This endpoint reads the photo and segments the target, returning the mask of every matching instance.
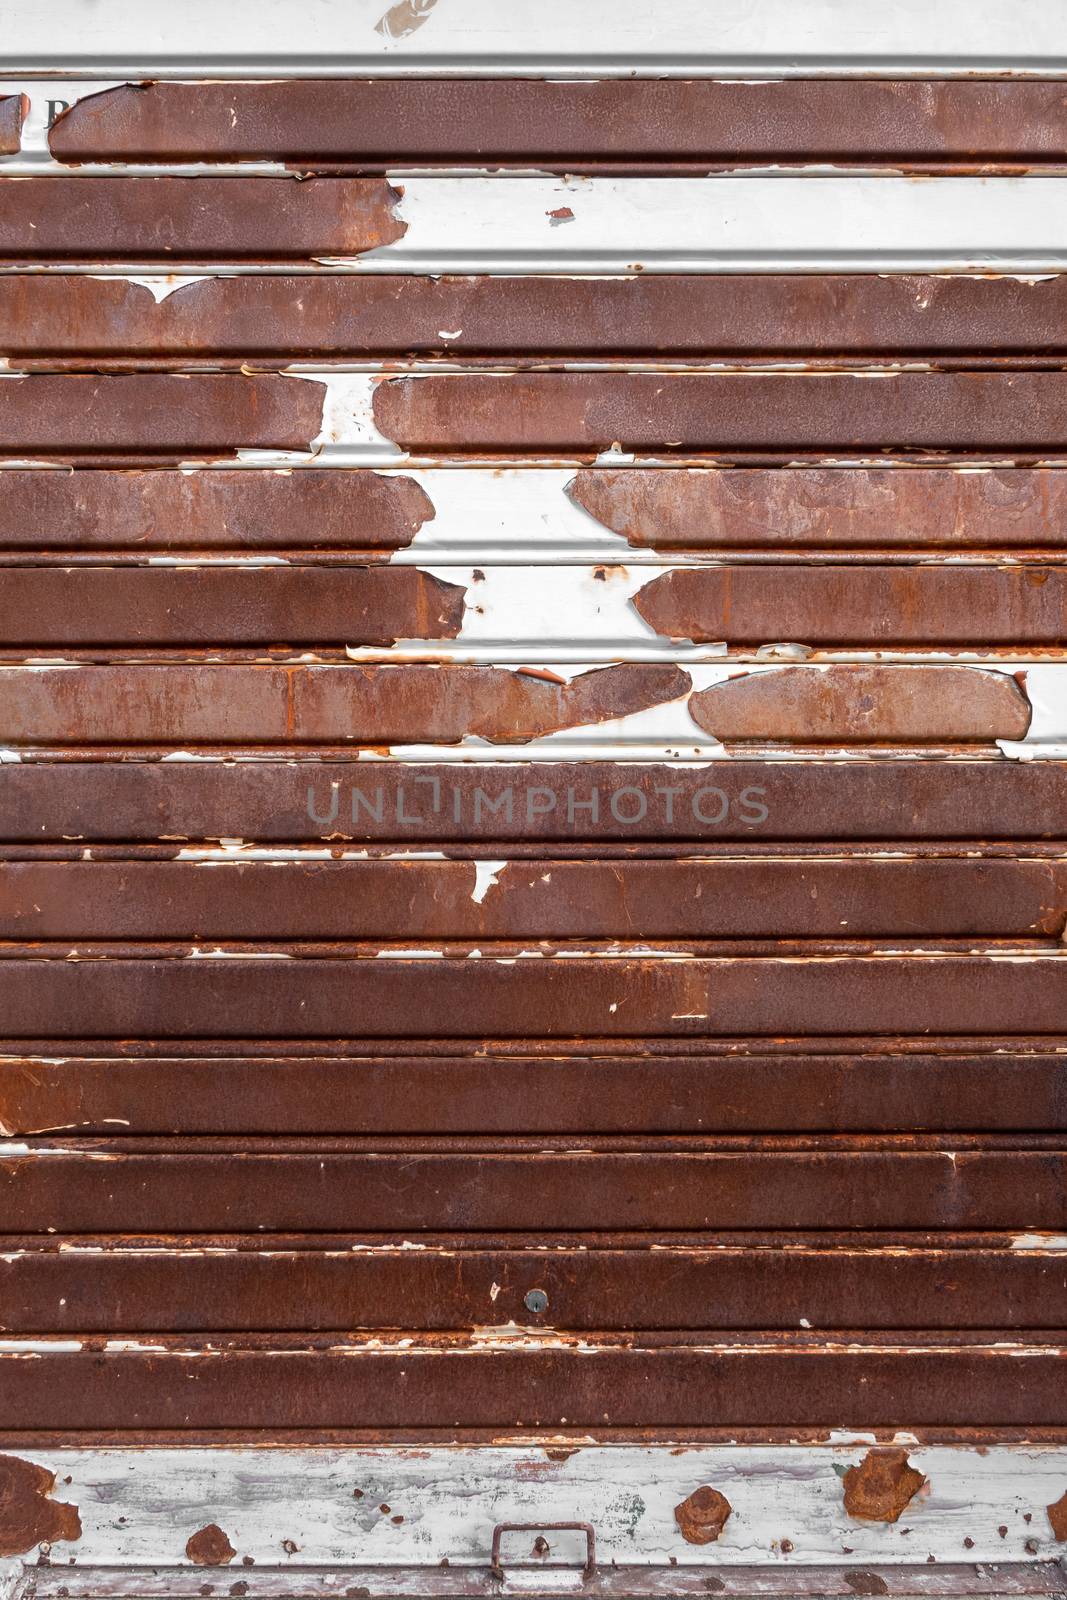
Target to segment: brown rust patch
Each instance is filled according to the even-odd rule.
[[[864,1596],[884,1596],[890,1592],[886,1580],[876,1573],[865,1570],[856,1570],[843,1573],[843,1578],[848,1587],[854,1594]]]
[[[876,666],[849,664],[825,668],[793,666],[757,673],[743,673],[691,695],[689,711],[698,726],[721,740],[892,741],[1022,739],[1030,724],[1031,709],[1024,691],[1010,675],[970,667]]]
[[[375,474],[365,469],[256,470],[224,469],[194,472],[155,468],[141,471],[118,471],[95,467],[67,472],[12,469],[4,473],[0,501],[0,546],[11,549],[132,549],[149,552],[179,548],[347,548],[369,553],[403,548],[435,513],[430,499],[412,477]]]
[[[859,1464],[849,1468],[844,1477],[844,1504],[847,1515],[862,1520],[895,1523],[925,1482],[924,1476],[910,1465],[906,1449],[871,1449]],[[884,1588],[879,1591],[860,1591],[866,1593],[885,1592]]]
[[[185,1553],[188,1559],[193,1563],[200,1566],[220,1566],[228,1564],[236,1556],[236,1552],[224,1531],[216,1524],[212,1523],[202,1528],[190,1537],[186,1544]]]
[[[1047,1514],[1054,1538],[1060,1542],[1067,1542],[1067,1490],[1059,1499],[1047,1506]]]
[[[20,94],[0,98],[0,154],[6,155],[18,153],[21,145],[21,130],[28,103],[27,97]]]
[[[399,192],[380,178],[317,178],[306,182],[287,178],[88,177],[51,175],[47,177],[0,178],[0,260],[131,261],[305,260],[316,256],[348,256],[397,241],[407,229],[393,212]]]
[[[39,1543],[79,1540],[82,1532],[78,1510],[74,1505],[48,1498],[56,1483],[56,1475],[45,1467],[14,1457],[2,1455],[0,1459],[0,1557],[24,1555]]]
[[[720,1492],[708,1485],[703,1485],[674,1508],[675,1520],[686,1542],[698,1545],[704,1545],[718,1540],[732,1511],[731,1503]]]
[[[889,468],[835,469],[788,467],[776,470],[754,468],[581,470],[567,487],[568,497],[596,520],[635,546],[669,550],[686,548],[909,547],[962,548],[1063,546],[1067,541],[1067,471],[1041,468],[966,473],[944,468],[919,468],[905,473]]]

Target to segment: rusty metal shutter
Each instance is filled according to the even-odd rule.
[[[544,4],[538,21],[406,0],[381,17],[328,3],[333,47],[297,46],[293,8],[271,3],[267,55],[242,53],[248,6],[217,18],[205,61],[158,14],[136,25],[107,3],[52,42],[23,17],[0,98],[0,1391],[0,1551],[19,1595],[323,1594],[323,1567],[359,1568],[358,1595],[551,1591],[558,1557],[585,1560],[585,1593],[1056,1593],[1067,1522],[1067,950],[1067,223],[1067,30],[1030,6],[1027,55],[984,9],[962,49],[964,11],[898,5],[860,27],[842,4],[734,8],[726,46],[698,7],[673,7],[658,37],[594,3]],[[241,1579],[204,1587],[195,1567],[232,1567]]]

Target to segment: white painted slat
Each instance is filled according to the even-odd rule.
[[[54,1545],[51,1560],[64,1565],[187,1565],[183,1547],[192,1534],[212,1522],[223,1529],[236,1553],[223,1594],[248,1555],[257,1565],[312,1566],[322,1564],[488,1566],[492,1529],[497,1522],[582,1521],[595,1525],[600,1563],[792,1567],[816,1562],[858,1568],[868,1563],[1048,1561],[1058,1553],[1044,1509],[1067,1488],[1067,1448],[1061,1446],[911,1447],[908,1459],[928,1479],[898,1523],[863,1522],[845,1515],[841,1474],[861,1460],[873,1440],[854,1434],[826,1446],[690,1446],[680,1449],[607,1446],[573,1449],[527,1446],[312,1449],[38,1449],[14,1452],[57,1473],[54,1498],[78,1505],[83,1532],[80,1541]],[[713,1545],[693,1546],[680,1537],[673,1507],[705,1483],[725,1494],[733,1509],[721,1538]],[[579,1561],[585,1550],[575,1535],[549,1535],[553,1561]],[[508,1547],[528,1562],[531,1537]]]
[[[728,71],[736,75],[802,75],[814,71],[859,73],[1013,71],[1053,73],[1067,71],[1067,38],[1062,7],[1053,0],[936,0],[884,0],[876,7],[845,0],[676,0],[650,14],[646,6],[619,6],[610,0],[541,0],[537,6],[503,5],[497,0],[316,0],[311,7],[297,0],[183,0],[167,5],[136,5],[130,0],[10,0],[4,12],[5,54],[11,69],[156,76],[209,75],[250,77],[397,71],[595,75],[624,75],[634,70],[681,75]]]

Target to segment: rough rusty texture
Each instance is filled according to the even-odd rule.
[[[453,639],[462,627],[465,589],[410,567],[289,567],[169,569],[149,568],[8,568],[0,585],[0,644],[57,645],[359,644],[388,646],[400,639]]]
[[[621,665],[584,672],[567,683],[520,671],[474,666],[336,666],[283,668],[266,666],[142,666],[133,664],[50,668],[3,667],[0,739],[66,743],[85,741],[283,741],[287,739],[375,744],[426,741],[455,744],[470,734],[497,743],[524,742],[561,729],[597,724],[679,698],[692,687],[687,673],[668,665]]]
[[[882,451],[1007,451],[1040,455],[1067,448],[1067,372],[901,372],[864,380],[848,373],[797,373],[786,374],[675,374],[577,372],[498,375],[456,374],[386,379],[375,389],[373,407],[376,426],[389,440],[414,453],[480,453],[601,452],[615,445],[631,451],[748,453]]]
[[[1067,954],[1009,945],[999,956],[898,950],[876,953],[797,951],[791,955],[652,955],[587,952],[551,959],[552,945],[525,959],[518,944],[471,958],[464,944],[450,954],[417,956],[367,949],[322,956],[288,950],[135,956],[115,952],[106,960],[56,948],[49,959],[25,958],[10,946],[0,961],[0,1007],[11,1039],[151,1037],[199,1038],[526,1037],[532,1018],[545,1038],[888,1034],[1047,1033],[1067,1031]]]
[[[351,1232],[546,1231],[857,1229],[1012,1229],[1023,1215],[1030,1230],[1063,1231],[1067,1216],[1067,1149],[1061,1137],[1043,1135],[848,1137],[775,1136],[594,1139],[544,1138],[391,1140],[372,1139],[266,1140],[63,1139],[54,1133],[0,1152],[0,1185],[7,1231],[21,1233],[190,1233]]]
[[[191,863],[98,861],[0,862],[0,939],[126,938],[131,939],[540,939],[644,937],[652,939],[958,937],[962,936],[1059,937],[1067,921],[1067,861],[770,859],[763,855],[747,860],[588,860],[526,859],[491,863],[488,872],[473,861],[379,860]]]
[[[428,497],[412,478],[348,469],[315,470],[223,469],[194,473],[162,468],[146,471],[113,471],[98,467],[86,470],[46,471],[7,469],[0,477],[0,549],[128,549],[153,552],[175,548],[351,548],[388,551],[407,546],[421,526],[435,515]]]
[[[407,229],[393,212],[399,193],[381,178],[321,178],[303,181],[287,178],[152,177],[148,178],[48,176],[0,179],[0,260],[139,261],[303,260],[320,256],[351,256],[396,241]]]
[[[306,450],[321,429],[325,384],[284,376],[131,374],[102,377],[37,375],[9,379],[0,384],[0,456],[58,456],[74,460],[104,455],[135,456],[235,453],[238,447]]]
[[[157,301],[146,285],[117,278],[30,275],[0,279],[0,347],[10,359],[31,365],[84,356],[236,363],[249,359],[394,358],[399,354],[456,357],[669,357],[898,359],[918,356],[1051,363],[1067,351],[1067,277],[1056,275],[1037,285],[1008,277],[730,274],[654,275],[587,279],[571,276],[383,276],[246,276],[192,280]]]
[[[733,1509],[726,1497],[711,1486],[703,1485],[674,1508],[674,1517],[685,1541],[691,1544],[704,1545],[718,1540]]]
[[[1061,548],[1067,544],[1067,471],[1046,468],[972,471],[920,468],[914,470],[787,468],[776,469],[687,469],[580,471],[567,489],[571,499],[634,546],[665,549],[834,547]]]
[[[1009,567],[947,565],[869,566],[822,564],[807,566],[741,565],[675,569],[652,580],[636,593],[632,603],[643,620],[658,633],[677,640],[724,641],[735,647],[784,640],[820,645],[945,645],[1060,644],[1067,636],[1067,567],[1040,565]]]
[[[128,85],[79,99],[51,128],[50,149],[63,162],[281,159],[301,166],[350,165],[371,171],[410,163],[516,165],[571,171],[608,166],[628,171],[676,164],[859,161],[866,165],[963,165],[1067,163],[1067,118],[1059,82],[799,80],[754,83],[653,79],[589,82],[556,82],[527,79],[388,79]]]
[[[38,1544],[79,1540],[82,1531],[77,1507],[69,1503],[52,1500],[50,1496],[56,1481],[55,1473],[35,1463],[0,1454],[0,1558],[26,1554]]]
[[[833,1046],[797,1040],[790,1052],[754,1038],[740,1043],[660,1044],[589,1044],[584,1053],[556,1044],[479,1042],[464,1052],[448,1042],[423,1041],[418,1047],[342,1046],[332,1054],[247,1044],[239,1057],[226,1045],[192,1055],[166,1040],[152,1054],[120,1041],[72,1052],[68,1043],[53,1056],[15,1053],[0,1057],[0,1130],[14,1136],[58,1130],[88,1134],[413,1134],[622,1133],[633,1134],[933,1130],[1067,1132],[1067,1075],[1053,1041],[1001,1042],[994,1048],[944,1048],[873,1039]],[[1010,1270],[1024,1271],[1016,1254]]]
[[[20,149],[22,126],[27,106],[26,98],[21,93],[0,98],[0,155],[17,154]]]
[[[198,1566],[222,1566],[228,1564],[237,1555],[225,1532],[216,1524],[208,1524],[190,1537],[185,1546],[185,1554],[189,1561]]]
[[[1022,739],[1030,725],[1031,709],[1024,691],[1010,675],[978,669],[941,666],[882,667],[851,664],[818,668],[796,666],[736,676],[693,694],[688,702],[691,715],[699,726],[721,740],[799,740],[804,742],[901,741]]]
[[[922,1473],[910,1466],[906,1449],[871,1449],[862,1462],[849,1468],[843,1479],[844,1504],[847,1515],[861,1520],[895,1523],[926,1481]]]
[[[0,763],[0,840],[178,840],[233,838],[283,843],[305,840],[402,841],[410,845],[446,841],[636,842],[640,841],[965,840],[1004,838],[1020,841],[1061,838],[1067,807],[1067,763],[1050,759],[1025,764],[983,757],[937,763],[904,757],[845,764],[814,759],[779,761],[738,759],[699,766],[604,761],[450,765],[437,763],[374,764],[335,761],[327,768],[305,760],[190,762],[126,759],[120,751],[109,760],[53,759]],[[106,739],[118,733],[117,723],[103,719],[91,731]],[[30,719],[22,725],[28,737],[44,737],[44,728]],[[102,695],[112,681],[104,668],[98,681]]]
[[[719,1342],[707,1334],[631,1337],[604,1335],[594,1356],[566,1337],[494,1342],[462,1335],[368,1342],[344,1334],[239,1339],[152,1338],[149,1349],[51,1351],[44,1340],[36,1360],[0,1353],[0,1381],[7,1429],[86,1430],[112,1426],[119,1416],[127,1429],[227,1429],[269,1432],[283,1428],[542,1427],[760,1427],[771,1414],[783,1425],[835,1428],[846,1415],[859,1427],[894,1427],[905,1414],[915,1427],[1050,1427],[1067,1423],[1062,1347],[1029,1341],[1025,1360],[1012,1342],[987,1346],[940,1337],[933,1346],[915,1334],[880,1340],[778,1334]]]
[[[1059,1542],[1067,1542],[1067,1490],[1058,1500],[1047,1506],[1046,1510],[1053,1537]]]
[[[0,1266],[0,1328],[5,1334],[308,1331],[348,1328],[438,1331],[467,1327],[543,1326],[573,1330],[796,1329],[803,1320],[816,1329],[1056,1329],[1067,1319],[1067,1292],[1062,1251],[1012,1250],[1010,1237],[971,1246],[972,1235],[939,1235],[943,1249],[899,1235],[761,1235],[748,1247],[743,1236],[642,1235],[557,1237],[547,1253],[540,1238],[503,1240],[460,1234],[423,1237],[416,1252],[391,1235],[273,1235],[264,1255],[262,1234],[156,1237],[143,1243],[97,1236],[58,1248],[54,1239],[5,1237]],[[544,1314],[532,1314],[524,1299],[534,1285],[548,1296]]]

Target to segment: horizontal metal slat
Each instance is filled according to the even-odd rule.
[[[0,588],[0,643],[67,644],[270,644],[285,640],[297,644],[360,644],[390,646],[400,639],[455,639],[463,623],[464,589],[409,566],[394,568],[288,566],[249,570],[203,567],[197,570],[16,568],[5,570]]]
[[[724,641],[731,645],[758,644],[782,638],[814,645],[950,643],[996,645],[1009,642],[1057,644],[1067,638],[1067,567],[1037,566],[1022,568],[965,567],[955,564],[937,567],[837,566],[825,561],[807,566],[718,566],[701,570],[676,569],[653,579],[633,595],[632,605],[653,631],[677,640]]]
[[[181,1147],[170,1141],[62,1141],[58,1136],[0,1147],[0,1181],[6,1229],[14,1233],[180,1233],[332,1231],[491,1231],[751,1229],[988,1229],[1063,1230],[1067,1224],[1067,1151],[1052,1139],[1022,1136],[968,1140],[929,1139],[808,1141],[774,1140],[703,1141],[700,1148],[668,1148],[664,1140],[632,1141],[632,1150],[544,1148],[535,1140],[504,1152],[481,1140],[452,1151],[439,1139],[428,1150],[393,1140],[387,1152],[338,1149],[338,1141],[317,1140],[288,1151],[282,1142],[195,1141]]]
[[[277,376],[199,374],[191,377],[152,374],[103,377],[38,375],[0,379],[0,455],[90,457],[109,452],[122,456],[195,453],[236,454],[237,446],[305,450],[320,431],[323,389],[318,383]]]
[[[591,1234],[577,1249],[554,1240],[552,1249],[517,1249],[506,1241],[470,1246],[460,1234],[411,1249],[389,1237],[368,1241],[318,1235],[308,1241],[265,1239],[261,1234],[236,1238],[153,1239],[133,1245],[106,1237],[65,1241],[62,1249],[30,1239],[4,1238],[0,1267],[0,1330],[6,1333],[281,1331],[388,1328],[419,1330],[519,1326],[577,1329],[816,1329],[1055,1328],[1067,1321],[1067,1252],[1054,1246],[1013,1249],[1010,1240],[975,1248],[956,1238],[950,1247],[883,1246],[876,1236],[828,1237],[821,1246],[798,1244],[794,1234],[750,1248],[736,1240],[688,1242],[684,1236],[646,1247],[612,1248],[612,1241]]]
[[[959,470],[924,467],[905,471],[886,468],[827,469],[782,467],[774,470],[681,468],[579,471],[568,487],[569,496],[593,517],[634,546],[669,550],[765,547],[781,550],[816,546],[981,548],[1057,545],[1067,540],[1067,475],[1055,469]]]
[[[1067,160],[1067,133],[1061,85],[1019,82],[798,81],[753,83],[645,79],[580,83],[462,79],[287,81],[268,83],[153,84],[115,88],[78,101],[56,119],[49,132],[49,150],[62,161],[223,161],[263,159],[379,170],[411,164],[510,165],[577,170],[667,168],[683,164],[854,160],[861,164],[957,163],[970,168],[997,160],[1018,164]]]
[[[1067,447],[1067,373],[898,373],[877,375],[793,373],[785,374],[646,374],[552,373],[496,375],[447,374],[383,380],[373,392],[374,422],[383,436],[411,453],[602,451],[610,449],[697,452],[945,450],[1050,453]]]
[[[0,939],[359,939],[686,938],[864,938],[980,935],[1057,937],[1067,921],[1067,861],[776,860],[763,857],[746,861],[574,861],[545,859],[502,861],[353,860],[334,862],[5,862],[0,865]]]
[[[1067,1032],[1067,952],[1020,947],[988,955],[899,949],[874,954],[702,955],[629,954],[623,944],[610,951],[520,955],[520,946],[448,952],[385,950],[368,959],[313,955],[273,948],[135,957],[117,952],[107,960],[59,947],[46,958],[26,959],[9,946],[0,962],[0,1005],[9,1037],[428,1037],[529,1036],[532,1018],[543,1037],[712,1035],[1052,1033]]]
[[[126,1429],[495,1427],[761,1426],[770,1414],[782,1425],[899,1427],[902,1416],[917,1426],[1062,1426],[1067,1420],[1062,1348],[1036,1339],[953,1342],[951,1336],[836,1340],[811,1334],[735,1337],[728,1343],[677,1334],[655,1341],[611,1336],[514,1340],[457,1336],[389,1341],[299,1336],[298,1348],[276,1335],[259,1341],[154,1337],[143,1350],[130,1340],[102,1350],[37,1339],[25,1359],[17,1342],[0,1354],[0,1397],[7,1429],[90,1429],[110,1426],[121,1416]]]
[[[1067,348],[1064,326],[1067,278],[1059,274],[1036,282],[1007,277],[970,278],[939,275],[641,275],[587,279],[571,276],[264,275],[145,278],[37,274],[0,275],[0,346],[10,359],[37,364],[85,355],[233,364],[252,359],[355,359],[445,356],[451,359],[516,357],[693,358],[749,359],[845,357],[885,360],[921,356],[1050,363]]]
[[[877,757],[861,762],[738,758],[700,765],[604,761],[489,764],[379,763],[284,761],[85,760],[84,755],[67,760],[0,761],[0,837],[11,841],[199,839],[219,838],[290,842],[308,839],[423,842],[450,841],[791,840],[1024,839],[1063,838],[1067,805],[1067,764],[1059,761],[1017,762],[986,758],[940,761]]]
[[[356,178],[307,180],[249,177],[228,180],[210,176],[141,178],[118,176],[98,180],[58,175],[43,177],[0,178],[0,261],[216,260],[298,260],[331,255],[349,256],[392,242],[405,232],[392,211],[398,194],[385,180]]]
[[[620,1042],[588,1046],[586,1055],[558,1044],[509,1046],[487,1040],[459,1055],[453,1042],[395,1047],[392,1056],[371,1045],[346,1045],[331,1055],[255,1050],[234,1057],[225,1045],[199,1055],[165,1041],[149,1056],[134,1047],[81,1046],[77,1056],[66,1043],[53,1055],[0,1056],[0,1125],[11,1136],[61,1130],[102,1134],[211,1134],[648,1133],[780,1131],[890,1131],[901,1128],[986,1131],[1067,1130],[1067,1076],[1056,1044],[1002,1040],[994,1047],[901,1049],[901,1041],[870,1039],[826,1048],[796,1045],[790,1054],[754,1038],[741,1046],[708,1041],[684,1055],[679,1041],[672,1047],[643,1042],[619,1056]]]

